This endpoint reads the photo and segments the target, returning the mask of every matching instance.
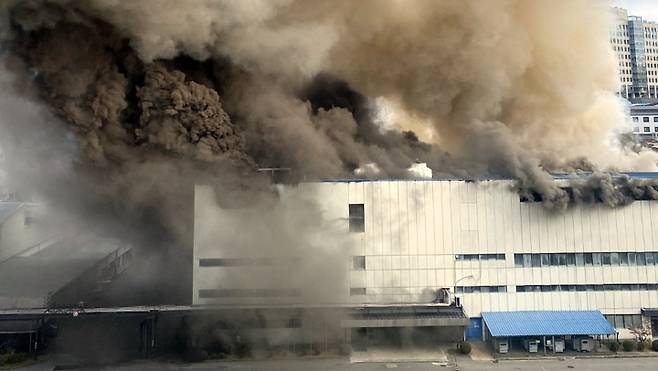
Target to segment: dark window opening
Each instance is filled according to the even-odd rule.
[[[366,295],[366,288],[360,287],[356,288],[350,288],[350,296]]]
[[[356,270],[365,270],[366,268],[366,261],[365,256],[354,256],[353,259],[353,269]]]
[[[365,232],[365,219],[364,204],[349,204],[349,231],[357,233]]]
[[[203,289],[199,290],[199,298],[218,298],[241,297],[274,297],[297,296],[301,296],[301,290],[293,288],[271,288],[267,289]]]
[[[299,264],[301,258],[297,257],[283,257],[269,258],[266,257],[262,258],[205,258],[199,259],[199,267],[230,267],[253,266],[291,265],[294,264]]]

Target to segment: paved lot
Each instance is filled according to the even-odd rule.
[[[461,358],[457,360],[457,368],[452,364],[445,366],[438,363],[434,364],[430,362],[418,363],[351,363],[346,359],[304,360],[292,360],[249,362],[207,362],[196,364],[177,364],[150,362],[135,362],[128,364],[102,368],[102,370],[130,371],[173,370],[238,370],[242,371],[289,370],[333,370],[353,370],[357,371],[394,370],[457,370],[464,371],[497,370],[545,371],[560,370],[583,370],[587,371],[614,370],[634,371],[639,370],[658,370],[658,357],[644,358],[590,359],[546,360],[520,361],[502,361],[495,363],[488,361],[473,361],[469,359]],[[36,371],[51,370],[52,366],[45,363],[24,368],[23,370]],[[100,370],[96,368],[86,370]]]

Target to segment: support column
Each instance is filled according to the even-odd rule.
[[[555,336],[552,336],[553,354],[554,353],[555,355],[556,351]]]
[[[546,355],[546,336],[543,336],[543,347],[544,355]],[[553,345],[554,347],[554,344]]]
[[[154,351],[156,344],[156,332],[157,316],[152,316],[151,319],[151,339],[150,344],[149,355],[152,355]]]
[[[323,329],[324,337],[324,349],[325,353],[329,352],[328,351],[328,340],[327,327],[327,323],[326,313],[323,319],[323,325],[324,331]]]

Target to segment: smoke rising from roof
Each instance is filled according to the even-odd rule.
[[[190,183],[209,183],[228,195],[238,188],[265,189],[264,180],[250,175],[257,166],[292,168],[298,179],[350,177],[355,169],[374,163],[385,177],[402,176],[415,160],[426,162],[436,174],[469,178],[500,177],[517,179],[519,190],[540,193],[546,205],[561,209],[574,200],[590,200],[584,195],[572,198],[546,171],[609,170],[655,170],[658,157],[654,152],[612,145],[611,132],[624,123],[624,111],[612,92],[616,89],[616,62],[609,46],[607,9],[594,1],[414,1],[223,1],[201,0],[191,4],[172,0],[113,1],[34,0],[5,2],[2,6],[8,69],[15,75],[14,92],[42,101],[65,124],[52,127],[74,133],[76,171],[86,191],[130,208],[155,207],[185,236],[190,228],[170,219],[189,207]],[[393,102],[402,119],[415,118],[384,129],[376,121],[376,99]],[[411,130],[434,133],[426,144]],[[25,135],[25,130],[5,122],[6,131]]]

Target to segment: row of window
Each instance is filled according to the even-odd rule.
[[[505,261],[505,254],[497,253],[495,254],[459,254],[454,256],[457,261],[477,261],[496,260],[500,260]]]
[[[629,329],[634,328],[641,326],[642,321],[641,319],[641,315],[637,314],[635,315],[604,315],[610,324],[616,328],[625,328]]]
[[[658,264],[658,252],[603,252],[599,253],[538,253],[514,254],[514,258],[515,266],[524,268],[531,267],[568,266],[633,266],[654,265]]]
[[[504,285],[497,285],[493,286],[459,286],[455,287],[455,293],[503,293],[507,292],[507,287]]]
[[[643,130],[644,133],[650,133],[651,131],[651,127],[644,127]],[[640,128],[638,127],[634,127],[633,130],[633,132],[638,133],[640,130]],[[657,126],[655,127],[654,128],[654,132],[658,133],[658,126]]]
[[[269,288],[265,289],[199,289],[199,298],[242,298],[251,297],[255,298],[278,297],[293,297],[301,296],[301,290],[296,288]]]
[[[516,286],[516,292],[577,292],[600,291],[653,291],[658,290],[658,284],[648,284],[644,283],[642,284],[586,284],[538,285],[522,285]]]
[[[267,258],[209,258],[199,259],[199,267],[229,267],[252,266],[266,266],[290,264],[297,264],[301,260],[297,257],[280,257],[274,258],[271,257]]]
[[[650,117],[645,117],[647,116],[643,117],[642,118],[642,122],[650,122]],[[635,116],[633,116],[632,119],[633,122],[639,122],[639,117]],[[658,116],[654,116],[653,118],[653,122],[658,122]]]

